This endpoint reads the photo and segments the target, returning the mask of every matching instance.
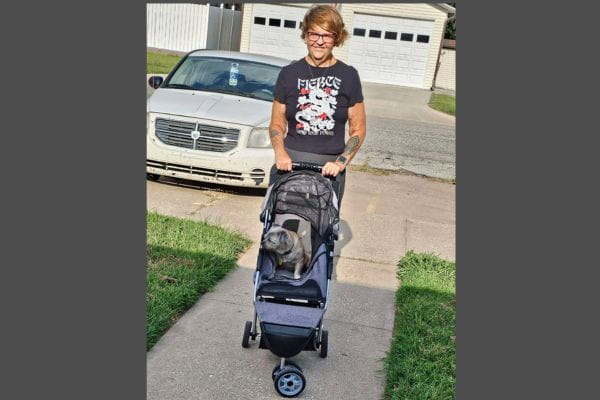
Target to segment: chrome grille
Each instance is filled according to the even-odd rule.
[[[226,152],[235,148],[237,145],[240,133],[238,129],[234,129],[200,124],[189,122],[157,118],[155,122],[155,133],[158,139],[165,144],[190,149],[217,152]],[[200,131],[195,140],[192,135],[192,131]]]

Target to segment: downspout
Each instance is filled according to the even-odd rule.
[[[443,47],[443,43],[446,29],[448,23],[456,18],[456,17],[455,13],[454,15],[446,19],[444,23],[443,31],[437,57],[436,66],[434,76],[430,90],[433,91],[435,87],[436,82],[440,64],[441,52]]]

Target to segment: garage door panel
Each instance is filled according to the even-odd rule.
[[[408,67],[408,71],[409,70],[411,75],[415,75],[422,76],[422,75],[425,71],[425,65],[423,64],[414,63],[410,63]]]
[[[433,21],[419,20],[386,16],[379,16],[355,13],[353,20],[353,28],[360,28],[365,30],[365,36],[351,36],[349,42],[349,61],[359,72],[362,80],[381,83],[383,81],[393,84],[422,87],[428,60],[431,43],[423,43],[417,42],[418,35],[430,36],[433,26]],[[368,37],[371,30],[381,31],[381,38]],[[385,38],[386,32],[396,32],[390,34]],[[401,40],[403,33],[405,40]]]
[[[383,46],[383,52],[386,53],[393,55],[395,54],[396,50],[396,46],[385,44]]]
[[[300,31],[299,26],[308,8],[298,7],[261,4],[253,4],[252,23],[250,31],[250,42],[249,51],[253,53],[272,55],[288,58],[294,60],[301,58],[306,54],[306,46],[300,38]],[[255,17],[265,18],[265,25],[255,24]],[[275,26],[269,25],[270,22],[280,26]],[[285,20],[290,21],[286,27]],[[295,28],[293,25],[291,22],[295,22]]]

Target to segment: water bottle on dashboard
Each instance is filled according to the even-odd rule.
[[[239,64],[237,63],[232,63],[230,69],[229,85],[232,86],[237,86],[238,80]]]

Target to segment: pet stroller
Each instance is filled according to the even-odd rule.
[[[244,348],[249,347],[249,340],[260,336],[259,348],[268,349],[282,359],[271,372],[275,388],[282,397],[295,397],[304,390],[307,382],[299,365],[286,359],[299,354],[302,350],[319,351],[322,358],[327,357],[328,345],[328,332],[324,329],[323,320],[329,298],[329,286],[333,270],[334,242],[337,238],[339,226],[338,201],[339,188],[338,183],[322,175],[320,166],[306,163],[294,163],[292,172],[286,174],[268,189],[259,218],[264,225],[261,240],[273,224],[297,232],[306,250],[312,256],[300,279],[294,279],[291,272],[276,268],[276,256],[260,247],[254,279],[253,301],[255,309],[253,322],[246,320],[242,344]]]

